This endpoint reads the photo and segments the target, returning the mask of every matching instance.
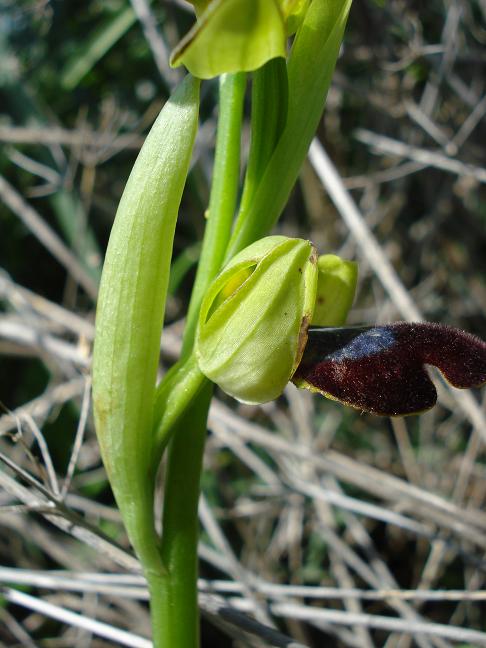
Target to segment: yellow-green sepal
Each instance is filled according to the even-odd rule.
[[[304,17],[311,0],[277,0],[284,19],[286,27],[286,32],[289,36],[295,33],[303,20]],[[211,1],[212,0],[187,0],[194,6],[197,17],[200,17],[207,8]]]
[[[210,287],[202,304],[196,337],[195,352],[201,371],[227,393],[243,402],[262,403],[276,398],[280,395],[299,364],[307,338],[307,331],[315,304],[317,285],[317,260],[315,248],[309,241],[273,236],[257,241],[235,256]]]
[[[183,64],[196,77],[207,79],[225,73],[255,70],[271,59],[286,56],[286,30],[284,17],[277,0],[212,0],[199,15],[199,10],[204,6],[204,2],[195,3],[198,14],[198,21],[172,52],[170,63],[173,67]]]
[[[318,260],[318,281],[315,307],[311,323],[315,326],[328,327],[340,326],[344,324],[354,299],[358,275],[358,267],[355,262],[344,260],[335,255],[329,254],[320,256]]]

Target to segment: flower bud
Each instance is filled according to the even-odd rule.
[[[211,285],[202,303],[197,331],[195,349],[201,371],[227,393],[241,401],[251,403],[263,403],[279,396],[300,362],[307,339],[307,331],[315,305],[317,285],[317,256],[315,248],[309,241],[278,236],[270,236],[254,243],[235,256]]]

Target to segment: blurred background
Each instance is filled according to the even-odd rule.
[[[97,289],[105,247],[121,193],[145,134],[184,71],[168,67],[168,53],[193,23],[192,8],[181,0],[20,0],[0,0],[0,503],[0,642],[6,646],[149,646],[150,627],[145,592],[125,538],[100,459],[89,410],[89,363]],[[390,420],[366,415],[289,387],[279,401],[256,407],[240,405],[218,392],[211,411],[201,505],[200,582],[204,647],[285,646],[337,646],[436,647],[486,645],[486,535],[485,394],[452,390],[438,381],[439,405],[423,415]],[[423,319],[454,325],[486,338],[486,92],[486,4],[484,0],[360,1],[354,4],[316,144],[278,226],[279,233],[312,239],[322,253],[331,252],[359,261],[359,289],[350,324]],[[201,125],[177,228],[161,361],[163,371],[177,358],[207,207],[217,116],[217,81],[202,85]],[[243,157],[248,147],[248,131],[244,132]]]

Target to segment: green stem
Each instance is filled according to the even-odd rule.
[[[230,236],[237,202],[240,167],[240,146],[244,96],[246,85],[246,73],[237,73],[220,76],[219,95],[219,113],[216,148],[210,199],[207,215],[207,220],[201,254],[189,308],[184,336],[182,356],[185,357],[192,347],[201,301],[208,286],[219,270],[223,261]]]
[[[251,112],[251,133],[250,146],[243,190],[240,205],[238,219],[235,225],[235,230],[239,227],[238,222],[245,218],[248,204],[265,170],[267,164],[283,131],[287,117],[288,103],[288,86],[286,60],[280,57],[269,61],[263,66],[252,73]]]
[[[195,358],[190,355],[194,339],[200,305],[204,294],[209,284],[219,270],[224,258],[231,231],[237,202],[240,165],[240,145],[246,77],[244,73],[222,75],[220,79],[219,114],[215,160],[207,220],[198,268],[188,313],[181,360],[171,369],[158,386],[155,401],[155,442],[154,465],[158,465],[159,459],[173,431],[173,426],[190,401],[197,393],[206,380],[199,370]]]
[[[206,420],[212,393],[212,385],[206,384],[178,421],[169,448],[164,495],[163,530],[161,556],[167,571],[165,575],[147,574],[150,592],[154,648],[197,648],[199,644],[199,617],[197,597],[197,580],[198,506],[202,461],[206,432]]]
[[[223,75],[220,80],[220,109],[212,186],[205,233],[188,315],[181,360],[168,374],[157,388],[155,415],[156,422],[154,462],[169,441],[164,497],[163,531],[161,553],[165,574],[151,572],[146,574],[150,591],[154,644],[155,648],[196,648],[199,644],[199,618],[197,600],[197,561],[199,484],[206,431],[207,414],[213,388],[199,370],[196,360],[191,353],[201,300],[210,282],[218,272],[224,259],[236,208],[240,167],[240,144],[246,74],[241,73],[232,75]]]

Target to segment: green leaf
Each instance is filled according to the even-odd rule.
[[[277,57],[286,57],[286,33],[284,19],[276,0],[213,0],[202,14],[196,24],[182,40],[173,52],[170,60],[172,66],[185,65],[194,76],[205,79],[228,72],[247,71],[255,70],[271,59]]]
[[[153,518],[153,475],[151,467],[154,442],[152,431],[156,378],[175,225],[198,124],[199,83],[188,76],[166,103],[147,138],[133,168],[121,199],[110,238],[102,276],[96,321],[96,331],[93,358],[93,398],[96,429],[105,466],[131,541],[142,561],[152,569],[160,567]]]

